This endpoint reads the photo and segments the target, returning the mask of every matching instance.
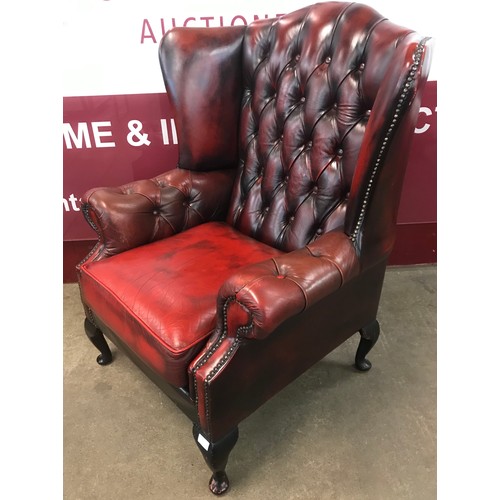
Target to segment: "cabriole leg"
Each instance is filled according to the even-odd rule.
[[[112,361],[112,355],[110,349],[104,336],[102,332],[86,317],[84,324],[85,331],[89,339],[92,343],[100,352],[96,360],[98,364],[102,366],[110,364]]]
[[[366,356],[378,340],[380,331],[379,321],[375,320],[373,322],[360,330],[361,337],[355,358],[355,365],[358,370],[363,371],[368,371],[372,366],[371,362],[365,358]]]
[[[202,454],[207,464],[213,473],[209,483],[209,488],[212,493],[216,495],[220,495],[226,492],[229,487],[229,481],[225,470],[229,455],[238,440],[238,428],[236,428],[218,441],[214,442],[210,442],[200,431],[199,427],[195,424],[193,427],[193,433],[196,443]]]

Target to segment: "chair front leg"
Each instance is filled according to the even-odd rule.
[[[361,337],[355,358],[355,365],[358,370],[363,371],[368,371],[372,366],[371,362],[365,358],[366,356],[378,340],[380,332],[380,327],[378,321],[375,320],[360,330]]]
[[[229,455],[238,440],[239,433],[237,427],[230,432],[226,436],[215,442],[210,442],[201,432],[197,424],[193,424],[193,433],[196,443],[202,454],[207,464],[213,473],[209,483],[209,488],[212,493],[216,495],[220,495],[226,492],[229,487],[229,481],[225,470]]]
[[[112,355],[110,349],[106,340],[102,332],[86,317],[84,324],[85,331],[89,339],[92,343],[100,352],[96,360],[98,364],[102,366],[110,364],[112,361]]]

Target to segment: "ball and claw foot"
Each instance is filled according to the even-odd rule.
[[[229,481],[227,475],[224,471],[220,471],[214,473],[211,478],[209,484],[209,488],[211,492],[215,495],[221,495],[225,493],[229,488]]]

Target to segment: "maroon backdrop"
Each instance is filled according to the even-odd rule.
[[[63,158],[64,164],[63,199],[64,282],[73,282],[76,278],[74,268],[96,241],[96,235],[86,223],[78,207],[78,199],[90,187],[119,185],[134,180],[151,177],[175,167],[177,159],[177,137],[171,108],[165,93],[151,94],[74,97],[65,97],[63,103]],[[437,259],[436,238],[437,216],[437,119],[437,82],[429,81],[425,90],[404,185],[398,219],[398,237],[390,263],[401,264],[434,263]]]

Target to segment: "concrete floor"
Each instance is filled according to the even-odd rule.
[[[240,424],[240,438],[230,457],[227,471],[232,485],[225,498],[250,499],[423,500],[436,498],[436,266],[431,266],[390,267],[387,272],[379,312],[382,335],[368,358],[374,363],[371,372],[359,373],[352,366],[359,335],[355,336],[320,362]],[[102,368],[95,363],[96,351],[84,334],[82,309],[77,284],[65,284],[64,293],[64,500],[214,499],[207,486],[210,473],[192,438],[190,421],[125,355],[117,353],[113,364]]]

